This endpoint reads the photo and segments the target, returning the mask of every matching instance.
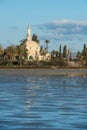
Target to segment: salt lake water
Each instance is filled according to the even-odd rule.
[[[4,76],[0,76],[0,130],[87,130],[87,76],[62,76],[58,75],[54,76],[25,76],[20,76],[2,75]]]

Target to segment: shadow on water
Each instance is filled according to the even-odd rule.
[[[87,77],[85,76],[11,76],[0,76],[0,130],[51,130],[80,130],[86,130],[87,128]]]

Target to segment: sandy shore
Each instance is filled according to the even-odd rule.
[[[53,76],[62,75],[77,76],[87,76],[87,69],[0,69],[0,75],[15,76]]]

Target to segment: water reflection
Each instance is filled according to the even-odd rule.
[[[40,130],[47,129],[52,130],[57,129],[72,130],[76,130],[80,129],[85,130],[87,127],[87,81],[87,77],[80,76],[73,77],[75,76],[53,76],[55,77],[49,76],[28,76],[22,77],[24,76],[2,77],[1,75],[0,80],[0,129],[9,130],[11,129],[16,130],[25,130],[23,129],[31,130],[35,130],[39,129]]]

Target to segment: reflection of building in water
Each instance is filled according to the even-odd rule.
[[[27,93],[26,105],[26,106],[29,112],[31,104],[30,98]]]
[[[26,91],[26,105],[29,111],[31,107],[32,106],[36,106],[37,104],[37,99],[39,95],[38,90],[39,92],[40,86],[37,84],[36,83],[37,81],[32,78],[27,78]]]
[[[41,55],[40,50],[41,46],[40,48],[40,44],[34,41],[32,41],[31,32],[30,26],[28,27],[27,36],[26,46],[27,52],[27,59],[30,60],[40,60],[38,61],[43,60],[49,60],[51,57],[52,56],[48,53],[44,54],[46,55]]]
[[[30,99],[30,92],[29,87],[30,86],[26,85],[26,105],[29,111],[31,102]]]

